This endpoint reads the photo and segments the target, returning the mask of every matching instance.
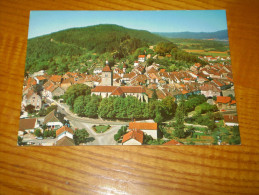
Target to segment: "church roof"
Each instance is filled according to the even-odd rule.
[[[105,72],[112,72],[109,66],[107,64],[103,69],[102,71]]]

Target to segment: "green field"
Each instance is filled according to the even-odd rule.
[[[96,133],[103,133],[109,129],[110,128],[109,124],[108,126],[102,125],[98,125],[100,126],[93,126],[93,130],[94,129]]]
[[[190,53],[197,55],[210,55],[214,57],[216,56],[220,56],[224,57],[229,56],[229,52],[228,54],[229,48],[229,43],[226,41],[207,40],[191,39],[174,38],[170,38],[169,40],[176,44],[179,48],[184,50]]]

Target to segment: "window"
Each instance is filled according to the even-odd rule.
[[[108,77],[108,74],[105,74],[105,77]]]

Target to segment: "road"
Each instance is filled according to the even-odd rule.
[[[63,114],[64,114],[66,119],[69,120],[72,127],[80,129],[86,129],[89,134],[89,140],[86,145],[117,145],[116,141],[114,140],[114,136],[121,127],[121,126],[130,124],[128,122],[114,121],[105,121],[101,119],[93,119],[84,117],[80,117],[71,112],[66,104],[58,103],[57,101],[48,99],[48,102],[54,102],[58,107],[58,111]],[[101,125],[110,125],[111,127],[110,129],[103,133],[96,133],[92,128],[93,125]]]

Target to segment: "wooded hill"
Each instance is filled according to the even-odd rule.
[[[108,52],[117,58],[124,58],[128,55],[131,55],[137,48],[144,47],[155,44],[159,42],[167,42],[169,41],[159,36],[143,30],[137,30],[131,29],[116,25],[108,24],[102,24],[98,25],[79,28],[75,28],[64,30],[46,35],[42,36],[33,38],[28,40],[27,48],[26,69],[32,72],[36,71],[40,68],[48,70],[48,62],[56,61],[53,58],[55,57],[64,56],[72,57],[70,56],[81,56],[86,54],[93,53],[102,54]],[[35,69],[35,64],[40,64],[44,61],[44,65]],[[66,59],[66,60],[70,61],[70,59]]]

